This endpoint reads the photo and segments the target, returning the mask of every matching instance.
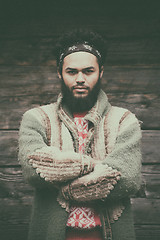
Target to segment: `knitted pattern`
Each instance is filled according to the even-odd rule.
[[[100,208],[104,238],[105,240],[108,226],[106,221],[107,217],[106,213],[109,213],[109,222],[115,222],[111,224],[113,236],[113,240],[129,240],[134,239],[133,224],[131,213],[130,202],[126,200],[140,188],[141,178],[141,161],[140,142],[141,136],[139,123],[134,114],[122,109],[111,107],[104,92],[102,90],[98,97],[97,103],[85,117],[85,119],[91,122],[92,126],[89,130],[85,143],[83,158],[79,158],[79,154],[78,133],[73,120],[66,107],[61,105],[62,97],[59,97],[57,103],[48,105],[38,108],[31,109],[24,114],[19,133],[19,160],[22,166],[24,177],[36,190],[31,224],[29,234],[29,240],[53,240],[53,235],[56,240],[65,240],[65,228],[68,216],[66,212],[61,206],[66,207],[66,211],[72,198],[76,201],[96,201],[96,206]],[[49,171],[47,176],[43,176],[45,165],[53,170],[55,167],[60,169],[66,152],[73,153],[73,158],[78,158],[75,164],[72,161],[72,156],[66,158],[67,169],[71,169],[76,169],[76,176],[65,177],[64,170],[62,166],[62,177],[56,178],[55,172]],[[56,151],[62,152],[60,161],[54,158]],[[115,121],[116,112],[121,112],[123,112],[122,116],[118,113],[118,121]],[[83,170],[84,165],[87,165],[87,174]],[[54,152],[53,157],[51,153],[52,149]],[[46,161],[42,156],[46,156]],[[79,189],[82,189],[81,195]]]
[[[80,153],[84,153],[85,141],[86,138],[88,133],[88,121],[83,119],[82,117],[74,117],[74,121],[77,127],[79,138],[79,151]]]
[[[116,185],[118,180],[120,180],[120,172],[109,167],[101,164],[97,164],[99,165],[96,165],[93,172],[75,180],[70,184],[63,187],[62,189],[62,193],[65,199],[68,200],[70,199],[78,201],[91,201],[93,200],[106,198],[110,193],[111,189],[112,191],[114,187],[114,185]]]
[[[68,228],[69,227],[76,228],[80,229],[80,228],[84,229],[88,229],[96,227],[101,225],[100,219],[98,214],[95,210],[95,209],[88,206],[88,208],[84,203],[84,205],[83,207],[76,205],[77,206],[72,206],[70,207],[70,211],[67,223]],[[88,121],[84,119],[85,114],[80,115],[76,114],[76,116],[74,113],[74,121],[77,127],[79,138],[79,151],[80,153],[84,153],[84,150],[85,142],[88,132]]]
[[[30,159],[29,163],[32,164],[33,168],[35,168],[37,173],[43,178],[47,181],[53,182],[56,181],[62,181],[62,182],[66,181],[70,179],[73,179],[85,173],[86,174],[91,171],[92,171],[93,167],[91,162],[90,161],[90,157],[83,158],[80,154],[73,152],[64,152],[66,153],[61,152],[58,148],[52,147],[45,147],[38,150],[33,154],[28,156],[28,159]],[[85,167],[85,172],[84,169],[84,165]]]
[[[94,209],[90,207],[73,206],[70,208],[70,212],[69,217],[67,221],[67,226],[69,227],[81,229],[88,229],[93,228],[99,225],[101,225],[100,220],[97,213],[97,215],[95,215],[95,209]]]

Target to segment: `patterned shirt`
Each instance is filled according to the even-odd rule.
[[[67,223],[67,225],[68,227],[88,229],[93,228],[97,226],[101,226],[101,224],[99,216],[97,212],[96,212],[94,208],[88,207],[85,203],[83,207],[83,205],[79,206],[78,205],[74,206],[71,206],[69,216]],[[80,153],[84,153],[85,142],[88,132],[88,121],[84,119],[85,113],[80,115],[78,114],[74,114],[74,121],[77,127],[79,136],[79,151]]]

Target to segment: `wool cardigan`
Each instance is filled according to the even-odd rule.
[[[34,187],[35,191],[28,240],[65,240],[65,233],[69,207],[72,202],[84,203],[96,206],[100,214],[104,239],[123,240],[131,240],[135,239],[133,220],[130,200],[130,196],[134,194],[139,190],[141,183],[141,151],[140,149],[141,137],[140,125],[135,115],[126,109],[111,106],[105,93],[101,89],[96,103],[94,107],[86,114],[85,119],[89,121],[90,127],[85,144],[85,150],[83,155],[78,152],[79,143],[78,140],[78,132],[73,121],[73,117],[63,102],[63,98],[60,93],[57,102],[28,110],[23,116],[19,133],[19,160],[22,166],[24,177],[28,183]],[[50,174],[48,178],[38,173],[30,160],[34,158],[41,162],[49,161],[49,169],[46,174]]]

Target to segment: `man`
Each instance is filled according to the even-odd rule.
[[[100,240],[104,239],[123,240],[128,240],[135,239],[133,222],[131,210],[130,197],[140,188],[141,178],[141,158],[140,143],[141,135],[139,123],[134,114],[125,109],[111,106],[106,95],[101,89],[100,85],[104,69],[105,54],[106,54],[104,41],[98,34],[88,31],[76,30],[63,35],[58,41],[56,51],[58,75],[62,84],[61,92],[56,103],[54,103],[29,110],[24,114],[20,129],[19,148],[19,159],[22,165],[25,178],[35,189],[35,196],[29,234],[29,240],[59,240],[84,239],[89,240],[93,239]]]

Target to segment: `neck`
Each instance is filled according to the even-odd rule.
[[[75,112],[77,113],[73,113],[74,118],[79,117],[83,117],[81,118],[85,117],[86,113],[87,115],[87,112],[79,113]]]

